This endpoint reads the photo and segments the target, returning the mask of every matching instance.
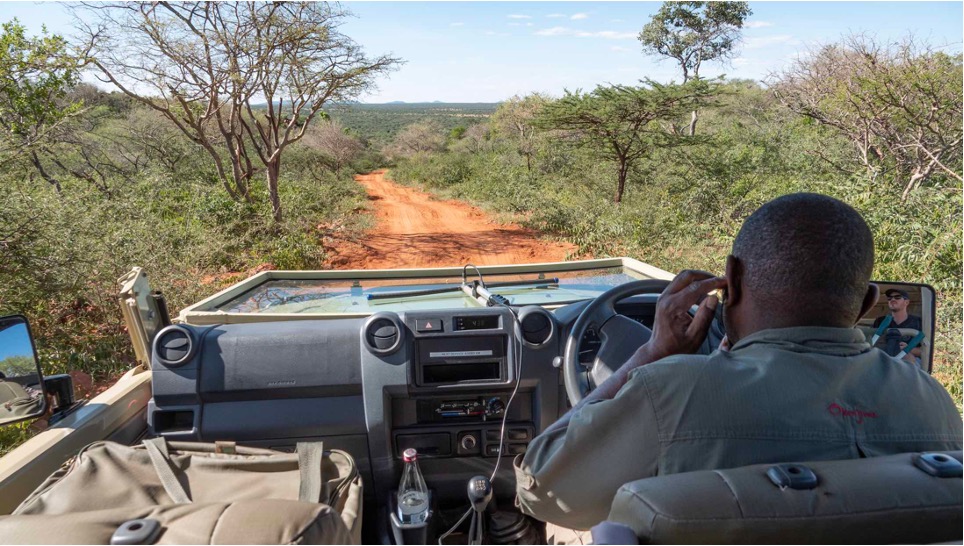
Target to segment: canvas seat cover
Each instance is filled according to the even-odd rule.
[[[52,475],[13,512],[18,515],[58,515],[92,511],[118,509],[131,510],[177,504],[166,489],[145,445],[128,446],[112,442],[96,442],[86,447],[73,459]],[[223,443],[228,452],[220,452],[214,443],[166,442],[167,459],[171,470],[191,503],[202,504],[271,499],[296,501],[300,498],[301,478],[298,454]],[[362,483],[350,454],[336,450],[327,450],[321,458],[321,491],[317,502],[329,505],[339,514],[355,543],[360,541],[361,527]]]
[[[19,515],[0,517],[0,544],[109,544],[116,529],[129,520],[148,518],[160,522],[161,530],[154,544],[346,544],[352,542],[348,530],[337,513],[327,505],[288,500],[269,499],[241,501],[230,503],[197,503],[94,510],[53,515],[47,514]]]
[[[616,494],[608,521],[630,526],[641,543],[926,543],[960,541],[962,532],[962,477],[934,477],[914,465],[914,453],[872,458],[802,463],[816,474],[819,484],[813,489],[779,489],[767,476],[767,470],[775,465],[764,464],[726,470],[690,472],[638,480],[624,485]],[[960,461],[961,451],[945,453]]]

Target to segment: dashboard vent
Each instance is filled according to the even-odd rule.
[[[381,312],[370,317],[363,328],[364,342],[371,353],[379,355],[386,355],[394,353],[400,348],[404,330],[396,315]]]
[[[541,347],[549,342],[554,332],[554,322],[549,312],[542,308],[537,306],[529,306],[522,309],[519,313],[519,321],[521,328],[521,334],[525,342],[534,347]]]
[[[194,351],[194,342],[190,331],[180,326],[171,326],[161,331],[157,336],[154,343],[154,356],[157,361],[167,367],[178,367],[189,361],[193,355]]]

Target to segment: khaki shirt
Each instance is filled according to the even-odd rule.
[[[870,347],[858,329],[806,327],[765,330],[744,338],[728,352],[717,351],[709,355],[675,355],[633,370],[626,385],[612,399],[593,402],[572,415],[568,427],[534,439],[524,457],[516,457],[518,503],[525,512],[539,519],[572,528],[587,529],[606,518],[617,489],[627,482],[657,475],[767,463],[858,458],[913,451],[962,449],[962,418],[944,387],[920,369]]]

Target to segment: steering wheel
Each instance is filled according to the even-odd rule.
[[[625,298],[641,294],[661,293],[670,282],[665,280],[640,280],[617,286],[599,295],[583,309],[570,330],[565,346],[562,365],[566,390],[571,404],[575,406],[593,388],[604,381],[632,356],[638,348],[647,342],[653,333],[649,328],[627,317],[617,314],[614,304]],[[580,343],[590,325],[596,325],[601,345],[588,376],[580,373],[579,351]]]

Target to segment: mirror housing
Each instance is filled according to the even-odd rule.
[[[0,318],[0,426],[37,418],[43,416],[47,410],[47,391],[27,319],[21,315],[13,315]]]
[[[879,287],[880,297],[874,307],[858,321],[856,327],[862,330],[867,340],[871,345],[911,364],[917,365],[928,374],[932,373],[934,345],[934,337],[936,326],[936,291],[928,284],[887,281],[871,281]]]

